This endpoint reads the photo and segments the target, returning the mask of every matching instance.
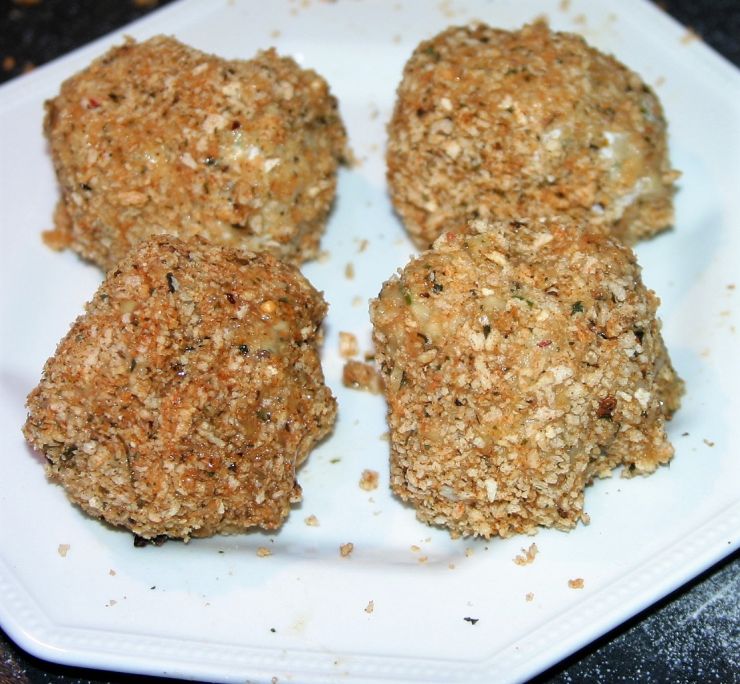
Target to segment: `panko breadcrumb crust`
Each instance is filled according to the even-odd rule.
[[[570,215],[579,222],[589,220],[629,244],[669,227],[673,219],[673,182],[677,176],[669,165],[664,114],[656,95],[638,76],[615,59],[589,47],[581,36],[551,31],[543,20],[514,31],[499,30],[482,24],[450,28],[418,46],[405,66],[389,131],[387,154],[387,177],[393,202],[415,244],[424,250],[444,231],[476,218],[493,219]]]
[[[64,486],[70,499],[91,515],[145,537],[187,538],[242,531],[252,526],[277,529],[301,494],[295,472],[315,444],[331,430],[337,409],[324,380],[317,350],[326,305],[322,297],[296,269],[268,255],[223,248],[197,238],[187,241],[161,235],[139,244],[107,277],[44,367],[41,383],[28,396],[29,415],[23,431],[29,443],[48,458],[47,476]]]
[[[200,235],[218,243],[272,253],[295,264],[315,257],[335,192],[337,165],[346,155],[346,137],[336,102],[323,78],[271,50],[259,52],[254,59],[229,61],[200,52],[168,37],[158,36],[139,44],[130,39],[114,48],[63,84],[59,95],[46,103],[45,129],[62,195],[55,214],[55,231],[46,237],[51,246],[69,247],[106,270],[118,262],[133,245],[152,235],[167,233],[185,238]]]
[[[448,233],[391,279],[371,305],[376,355],[384,380],[391,437],[391,487],[396,494],[414,506],[421,521],[448,527],[454,535],[506,536],[533,532],[539,525],[571,529],[583,515],[584,486],[622,464],[626,474],[648,474],[674,454],[663,425],[678,407],[683,386],[672,368],[656,319],[657,297],[644,287],[633,251],[616,240],[567,221],[544,219],[487,224],[480,220],[470,228],[475,234]]]

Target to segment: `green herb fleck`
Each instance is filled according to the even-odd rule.
[[[581,313],[585,310],[584,309],[582,301],[577,301],[572,305],[571,310],[571,315],[574,315],[576,313]]]

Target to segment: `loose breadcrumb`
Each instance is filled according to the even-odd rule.
[[[318,519],[314,514],[310,515],[304,519],[304,523],[308,526],[315,527],[319,526],[319,521]]]
[[[374,394],[379,394],[382,390],[382,386],[381,379],[376,370],[372,365],[355,360],[349,360],[344,364],[342,380],[344,386],[349,388],[367,391]]]
[[[528,565],[534,562],[536,556],[538,552],[538,548],[536,544],[532,543],[527,549],[521,548],[521,554],[516,556],[513,560],[514,563],[521,566]]]
[[[369,613],[367,614],[373,613],[374,609],[374,601],[370,600],[367,605],[364,609],[364,612]]]
[[[574,589],[580,589],[584,588],[584,579],[580,578],[570,579],[569,578],[568,583],[569,588]]]
[[[346,279],[350,280],[354,279],[355,275],[355,268],[353,262],[348,262],[345,267],[344,274]]]
[[[70,544],[59,544],[57,550],[59,555],[64,558],[67,554],[70,548]]]
[[[352,332],[339,331],[339,352],[342,357],[347,358],[355,356],[359,354],[359,345],[356,337]]]
[[[263,546],[257,548],[256,555],[259,557],[267,557],[272,555],[272,551],[268,548]]]
[[[365,469],[362,473],[359,483],[360,488],[366,491],[371,491],[378,488],[379,477],[379,473],[373,470]]]
[[[529,602],[533,601],[534,597],[534,593],[530,592],[529,592],[525,595],[525,599],[528,603]]]
[[[348,543],[341,544],[339,548],[340,554],[343,557],[347,557],[353,552],[354,548],[354,544],[351,542],[346,542]]]

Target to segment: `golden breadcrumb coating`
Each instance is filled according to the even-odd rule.
[[[326,306],[322,297],[296,269],[270,256],[212,245],[199,238],[185,241],[165,235],[141,243],[109,274],[44,368],[42,379],[28,397],[29,415],[23,431],[28,441],[46,456],[48,477],[64,486],[70,499],[94,516],[150,539],[161,535],[184,538],[239,532],[253,526],[276,529],[302,495],[295,472],[316,442],[329,432],[335,419],[335,402],[324,382],[317,349]]]
[[[572,528],[583,515],[584,486],[623,463],[626,473],[649,473],[674,455],[663,425],[678,407],[683,386],[671,366],[656,317],[657,297],[643,286],[633,250],[602,234],[587,232],[575,223],[546,219],[521,222],[476,223],[472,235],[448,233],[391,279],[371,305],[376,355],[384,380],[391,437],[391,485],[394,492],[415,506],[420,520],[448,527],[454,535],[506,536],[531,532],[539,525]]]
[[[46,103],[45,129],[61,190],[61,200],[55,216],[55,230],[49,241],[54,247],[66,245],[108,270],[135,244],[153,235],[165,233],[187,238],[197,235],[228,245],[269,252],[296,263],[315,257],[335,192],[337,166],[345,153],[346,138],[335,100],[322,77],[269,49],[246,61],[229,61],[202,53],[168,37],[158,36],[140,44],[130,40],[114,48],[64,83],[58,96]]]
[[[512,31],[494,29],[482,24],[451,28],[420,44],[406,64],[389,130],[387,173],[392,200],[414,242],[424,250],[444,231],[475,218],[492,219],[570,215],[580,222],[588,220],[629,243],[654,234],[672,224],[672,184],[677,175],[669,166],[665,122],[658,98],[639,76],[614,59],[588,46],[581,36],[552,32],[543,21]]]

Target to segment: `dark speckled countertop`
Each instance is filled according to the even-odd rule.
[[[736,552],[682,588],[533,680],[538,684],[637,682],[682,684],[695,683],[731,684],[740,681],[740,553]],[[170,1],[145,0],[3,0],[0,18],[0,82],[5,81],[105,34]],[[691,29],[729,60],[740,66],[740,0],[660,0],[657,4]],[[161,682],[166,680],[65,667],[44,662],[23,652],[0,630],[0,683],[107,684]]]

